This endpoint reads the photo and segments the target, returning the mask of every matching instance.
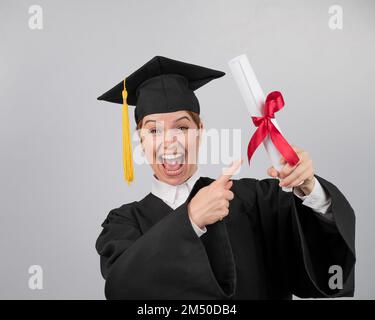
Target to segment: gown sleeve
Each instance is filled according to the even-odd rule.
[[[302,200],[290,192],[284,192],[281,188],[277,179],[250,180],[256,191],[256,199],[255,204],[259,217],[259,221],[263,234],[265,254],[272,287],[271,291],[273,296],[279,296],[280,292],[274,291],[288,291],[301,298],[317,298],[350,297],[354,295],[355,238],[355,216],[352,208],[344,196],[335,185],[317,175],[314,175],[331,198],[331,205],[328,212],[334,217],[329,219],[302,204]],[[342,288],[334,281],[336,285],[332,286],[332,277],[339,276],[337,265],[342,271]]]
[[[227,236],[222,235],[222,246],[218,248],[216,254],[224,266],[224,276],[218,279],[212,269],[204,245],[193,229],[188,215],[186,202],[178,208],[170,212],[145,232],[142,233],[135,217],[136,209],[134,205],[128,204],[116,209],[111,210],[102,225],[103,229],[96,242],[96,249],[100,256],[102,274],[106,281],[105,286],[105,295],[107,299],[227,299],[233,296],[235,289],[236,276],[233,256]]]

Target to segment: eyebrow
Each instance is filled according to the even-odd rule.
[[[148,120],[143,124],[145,125],[149,122],[156,122],[156,120]]]
[[[187,119],[189,122],[190,120],[187,116],[183,116],[173,121],[173,123],[175,123],[183,119]],[[151,120],[147,120],[144,124],[145,125],[149,122],[156,122],[156,120],[150,119]]]
[[[189,121],[191,120],[186,116],[183,116],[173,121],[175,123],[179,121],[179,120],[186,119]]]

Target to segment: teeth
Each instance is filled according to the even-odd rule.
[[[164,154],[160,156],[163,158],[161,159],[170,160],[174,160],[183,156],[182,154]]]

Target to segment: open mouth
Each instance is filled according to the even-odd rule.
[[[182,171],[183,166],[184,162],[184,154],[180,153],[175,153],[177,154],[163,154],[159,156],[159,160],[162,165],[163,168],[166,175],[175,176],[181,173]]]

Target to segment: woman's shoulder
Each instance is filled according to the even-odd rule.
[[[140,210],[145,206],[149,204],[150,200],[152,200],[152,193],[149,193],[141,199],[136,201],[134,201],[127,203],[122,204],[114,208],[109,211],[108,216],[109,218],[116,217],[121,217],[124,219],[129,219],[136,220],[137,215],[138,215]]]
[[[102,225],[110,223],[118,223],[131,222],[135,222],[136,220],[137,208],[138,201],[135,201],[123,204],[122,204],[109,210],[109,211]]]

